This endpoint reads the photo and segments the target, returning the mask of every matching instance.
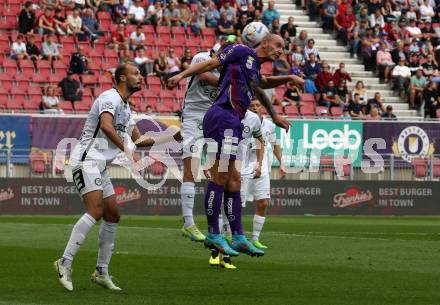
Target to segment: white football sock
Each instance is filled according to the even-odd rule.
[[[117,227],[117,223],[113,223],[109,222],[103,220],[100,227],[99,236],[99,249],[97,262],[97,266],[100,273],[104,275],[108,275],[108,268],[111,258],[113,251],[115,238]]]
[[[223,217],[220,213],[219,216],[219,220],[218,218],[219,226],[219,232],[222,233],[223,229]]]
[[[193,216],[193,212],[195,197],[195,183],[191,182],[183,182],[181,188],[181,195],[182,213],[184,220],[184,227],[186,228],[195,224],[194,221]]]
[[[253,227],[252,240],[258,240],[263,227],[265,221],[265,217],[260,216],[255,214],[254,216],[253,223]]]
[[[222,209],[221,218],[222,216],[223,228],[223,233],[227,234],[225,235],[230,235],[232,234],[228,219],[227,218],[226,213],[225,215],[224,209]]]
[[[61,262],[64,267],[71,268],[74,257],[85,240],[89,232],[93,227],[96,223],[96,220],[89,214],[85,213],[77,222],[74,226],[72,230],[71,235],[64,252]]]

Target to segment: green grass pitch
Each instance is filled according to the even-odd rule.
[[[407,305],[412,304],[429,305],[440,304],[440,218],[432,217],[302,217],[298,216],[268,217],[261,240],[270,247],[263,258],[253,258],[243,255],[234,260],[239,270],[227,270],[210,267],[208,263],[209,252],[201,245],[182,238],[179,232],[181,221],[179,217],[142,217],[124,216],[119,227],[115,251],[110,268],[117,284],[123,288],[121,293],[107,291],[90,283],[90,276],[96,263],[97,247],[97,226],[91,233],[76,258],[73,268],[74,292],[68,293],[62,289],[52,268],[52,262],[61,255],[76,217],[28,217],[0,216],[0,305],[139,305],[143,304],[160,305],[195,305],[236,305],[256,304],[279,305]],[[245,228],[250,232],[251,218],[245,217]],[[204,225],[205,219],[200,217],[197,222]]]

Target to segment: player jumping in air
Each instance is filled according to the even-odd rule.
[[[243,45],[231,45],[220,52],[216,58],[197,64],[169,79],[169,86],[175,86],[184,78],[210,71],[219,67],[223,66],[219,82],[219,94],[213,105],[206,114],[203,121],[203,127],[204,137],[213,140],[217,143],[216,159],[210,171],[211,177],[205,199],[205,207],[208,223],[208,234],[205,240],[205,245],[211,248],[216,248],[222,253],[235,256],[242,252],[252,255],[261,256],[265,253],[251,244],[247,239],[243,231],[241,217],[240,175],[235,165],[238,145],[242,137],[242,126],[241,122],[251,101],[258,90],[258,86],[265,88],[272,88],[289,81],[297,81],[302,84],[302,79],[289,76],[267,79],[260,76],[260,64],[266,61],[274,61],[283,55],[284,42],[280,36],[270,34],[264,38],[259,47],[254,50]],[[218,221],[224,194],[225,212],[231,227],[233,237],[231,247],[220,233]],[[265,107],[270,108],[270,104],[265,99],[263,103]]]
[[[69,291],[73,290],[71,266],[74,258],[90,231],[97,222],[102,219],[99,234],[99,249],[96,269],[91,277],[92,282],[111,290],[122,290],[113,283],[108,271],[109,264],[112,255],[117,227],[120,217],[116,201],[115,194],[106,166],[111,163],[120,152],[124,151],[128,158],[135,162],[139,161],[139,156],[127,148],[129,137],[139,147],[150,146],[171,140],[178,135],[174,132],[153,138],[142,136],[132,117],[128,101],[130,96],[141,89],[142,76],[136,66],[129,64],[125,64],[118,67],[115,72],[115,87],[104,92],[95,100],[85,123],[79,143],[75,148],[70,161],[73,166],[72,177],[79,193],[85,204],[86,212],[77,222],[74,226],[62,257],[54,262],[54,266],[63,287]]]

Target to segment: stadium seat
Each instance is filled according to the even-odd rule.
[[[331,107],[330,110],[331,115],[335,117],[340,117],[342,115],[343,111],[344,110],[340,107],[336,106],[335,107]]]
[[[81,81],[83,85],[90,85],[95,86],[97,83],[97,79],[95,75],[82,75],[81,78],[82,81]]]
[[[29,111],[38,111],[40,109],[41,99],[40,100],[34,99],[27,99],[29,100],[25,100],[23,106],[24,110]]]
[[[170,32],[170,28],[167,26],[157,26],[157,34],[160,36],[166,36],[168,35],[169,37]]]
[[[313,94],[309,93],[300,93],[300,100],[305,103],[313,103],[313,106],[316,102],[315,97]]]
[[[17,70],[17,61],[12,59],[5,58],[3,61],[3,68],[6,73],[11,73],[15,74]]]
[[[74,107],[76,112],[86,112],[90,111],[90,107],[88,103],[83,101],[77,101],[79,102],[75,102]]]
[[[312,107],[309,105],[305,105],[300,107],[300,112],[302,116],[315,116],[315,111],[314,107]]]
[[[61,101],[59,104],[60,108],[63,109],[64,112],[72,112],[74,109],[71,102],[69,101]]]
[[[11,99],[8,99],[7,102],[7,108],[11,110],[14,110],[19,111],[23,109],[25,99],[24,96],[15,96]]]
[[[52,68],[50,62],[47,60],[39,60],[38,62],[37,60],[37,65],[38,69],[50,69]]]
[[[42,152],[38,151],[31,151],[31,153],[29,155],[29,159],[31,163],[31,169],[32,173],[37,174],[42,174],[46,172],[46,161]]]
[[[299,115],[299,111],[297,106],[296,106],[289,105],[284,108],[284,113],[289,116],[294,116],[294,117]]]
[[[421,157],[415,157],[411,159],[411,163],[413,170],[413,176],[416,178],[426,178],[428,173],[428,163],[426,159]]]
[[[440,118],[440,109],[436,109],[436,118]]]
[[[327,114],[328,116],[329,112],[329,108],[325,106],[317,106],[315,109],[315,111],[317,116],[321,116],[323,114]]]
[[[430,160],[432,160],[432,177],[438,179],[436,178],[440,178],[440,158],[434,157]]]
[[[333,156],[329,155],[321,155],[320,158],[320,163],[319,167],[320,171],[325,172],[335,172],[335,170]]]

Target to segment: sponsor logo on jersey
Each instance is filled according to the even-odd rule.
[[[102,110],[113,110],[114,108],[113,103],[111,102],[105,102],[107,103],[103,103],[102,108]]]

